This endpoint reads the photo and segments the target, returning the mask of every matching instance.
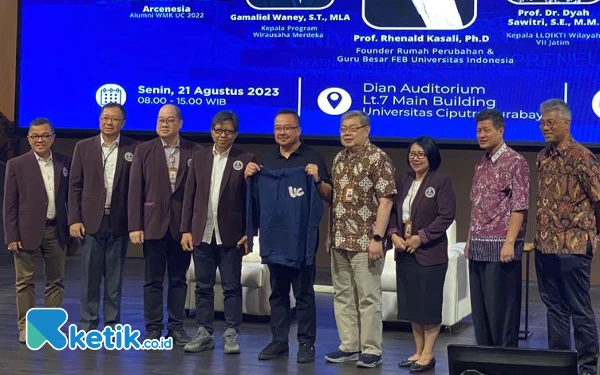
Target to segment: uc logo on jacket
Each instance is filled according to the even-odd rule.
[[[299,197],[304,195],[304,192],[302,188],[295,188],[291,186],[289,186],[288,189],[289,195],[293,198]]]

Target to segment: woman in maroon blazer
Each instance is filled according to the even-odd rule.
[[[435,366],[435,359],[433,355],[434,345],[440,330],[444,282],[447,269],[448,255],[448,241],[446,232],[454,220],[456,207],[454,191],[449,177],[437,172],[441,162],[440,151],[431,137],[421,137],[412,142],[409,148],[408,161],[411,171],[398,177],[396,182],[398,193],[395,198],[388,231],[396,251],[396,270],[398,309],[398,319],[411,322],[416,348],[416,353],[399,363],[399,367],[410,367],[411,373],[428,371]]]

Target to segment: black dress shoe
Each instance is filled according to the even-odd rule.
[[[175,344],[176,345],[180,346],[184,346],[190,342],[191,342],[191,338],[187,333],[182,327],[178,327],[173,330],[169,330],[167,336],[165,337],[172,337]]]
[[[148,331],[147,329],[145,336],[143,337],[143,341],[148,340],[160,340],[162,333],[163,332],[159,329],[149,329]]]
[[[409,372],[412,373],[417,373],[429,371],[435,367],[436,362],[435,358],[432,358],[432,359],[429,363],[425,365],[421,365],[415,362],[410,368]]]
[[[407,358],[408,359],[403,359],[402,361],[398,363],[398,367],[404,368],[407,367],[411,367],[415,362],[414,360],[410,360]]]
[[[271,342],[259,353],[258,358],[260,360],[270,360],[282,357],[288,356],[289,350],[288,343],[278,342]]]

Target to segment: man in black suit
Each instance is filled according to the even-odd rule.
[[[474,0],[397,0],[393,1],[385,0],[365,0],[364,7],[365,18],[372,26],[395,28],[421,28],[444,29],[459,29],[471,22],[474,16]]]
[[[224,353],[229,354],[240,353],[238,337],[239,330],[242,320],[242,293],[241,278],[242,258],[247,251],[247,238],[245,234],[246,191],[247,187],[244,177],[244,167],[250,162],[256,162],[255,156],[232,145],[238,134],[238,116],[230,111],[220,111],[214,116],[211,127],[211,133],[214,143],[213,147],[202,149],[194,154],[185,190],[181,228],[182,236],[181,243],[185,251],[193,251],[196,283],[196,319],[198,326],[197,334],[184,349],[189,352],[198,352],[214,348],[213,331],[214,303],[214,288],[217,266],[219,269],[223,287],[226,327],[224,334]]]

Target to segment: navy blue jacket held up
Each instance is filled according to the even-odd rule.
[[[304,167],[276,169],[269,169],[262,167],[259,173],[249,179],[246,200],[246,217],[247,221],[246,232],[248,239],[249,252],[253,249],[253,237],[260,231],[259,240],[261,261],[266,264],[280,264],[290,267],[299,268],[305,265],[312,265],[318,245],[318,234],[319,226],[324,210],[319,193],[311,176],[307,175]]]

